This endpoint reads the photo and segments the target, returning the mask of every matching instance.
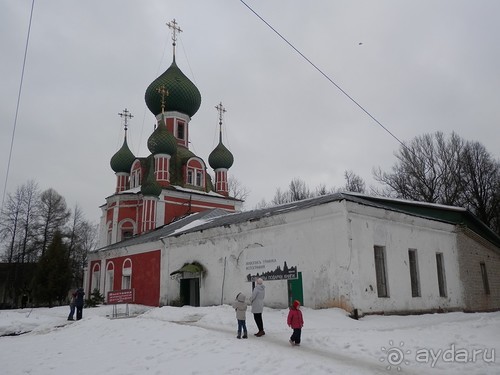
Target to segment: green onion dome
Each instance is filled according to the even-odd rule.
[[[184,74],[177,66],[174,58],[170,67],[162,74],[152,82],[146,90],[145,97],[146,104],[150,111],[156,116],[162,113],[162,94],[157,91],[163,87],[168,91],[168,96],[165,97],[165,110],[170,111],[177,111],[192,117],[198,110],[201,104],[201,94],[197,88]]]
[[[166,127],[164,115],[162,114],[161,119],[157,127],[151,135],[148,140],[147,144],[150,151],[153,155],[160,154],[165,154],[172,155],[176,152],[177,148],[177,142],[174,136],[168,131]]]
[[[211,167],[215,170],[221,168],[229,169],[233,164],[234,158],[231,152],[223,145],[222,141],[219,141],[219,143],[215,149],[210,153],[208,160]]]
[[[158,183],[155,178],[154,173],[154,159],[150,155],[149,160],[149,164],[146,176],[141,186],[141,191],[142,195],[147,196],[159,197],[162,191],[162,187]]]
[[[184,164],[191,158],[196,156],[192,151],[185,147],[180,147],[178,148],[177,157],[182,164]]]
[[[130,173],[131,168],[134,161],[135,157],[128,147],[127,141],[125,136],[122,147],[111,157],[110,163],[112,170],[116,173],[122,172],[123,173]]]

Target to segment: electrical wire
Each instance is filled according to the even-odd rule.
[[[27,57],[28,48],[32,22],[34,6],[35,0],[32,0],[29,22],[24,54],[20,83],[18,93],[16,108],[15,116],[12,133],[11,139],[10,148],[4,185],[4,191],[3,189],[1,208],[0,212],[2,212],[4,206],[7,187],[8,182],[13,149],[15,138],[15,134],[17,126],[17,122],[19,110],[21,96],[24,78],[25,69]]]
[[[384,130],[405,148],[408,149],[406,145],[387,128],[357,101],[343,89],[331,78],[299,50],[289,41],[271,25],[262,17],[247,4],[242,0],[239,1],[244,5],[256,16],[286,43],[305,60],[313,67],[325,78],[360,109],[374,121]]]

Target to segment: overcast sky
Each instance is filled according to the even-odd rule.
[[[176,58],[179,68],[199,87],[203,104],[190,123],[191,149],[208,163],[208,156],[218,142],[218,114],[214,107],[221,101],[227,110],[224,119],[224,142],[236,159],[230,171],[250,192],[245,208],[250,209],[263,199],[270,201],[278,187],[285,189],[293,178],[300,177],[312,188],[324,183],[328,188],[344,186],[344,170],[352,170],[373,186],[372,169],[376,166],[388,171],[396,161],[394,154],[400,144],[293,50],[238,0],[211,0],[87,1],[49,0],[35,2],[27,59],[7,189],[7,193],[33,178],[42,190],[52,187],[66,198],[68,206],[81,205],[88,219],[97,222],[104,199],[115,191],[115,176],[108,163],[123,141],[123,123],[117,114],[126,108],[134,115],[129,127],[129,145],[135,156],[148,156],[147,141],[156,120],[144,103],[145,88],[172,63],[171,34],[165,24],[175,18],[183,31],[179,36]],[[425,133],[456,131],[462,138],[481,142],[495,157],[499,158],[500,82],[500,1],[428,1],[372,0],[360,1],[246,0],[250,6],[403,142]],[[0,0],[0,179],[3,193],[32,0]]]

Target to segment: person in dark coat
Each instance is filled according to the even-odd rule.
[[[300,302],[297,300],[295,300],[290,308],[289,313],[287,319],[287,323],[289,327],[293,329],[293,333],[289,341],[291,345],[296,345],[296,346],[300,345],[301,339],[301,330],[304,323],[302,313],[300,310]]]
[[[80,320],[82,319],[84,303],[84,298],[85,294],[84,290],[81,287],[77,289],[76,294],[75,302],[76,308],[76,320]]]
[[[253,290],[252,295],[250,299],[251,305],[251,312],[253,313],[255,322],[258,328],[258,332],[254,336],[260,337],[265,335],[263,324],[262,314],[264,305],[265,291],[265,287],[261,278],[256,279],[256,285]]]
[[[246,339],[248,338],[247,333],[246,320],[246,316],[247,304],[245,300],[246,296],[241,292],[237,294],[235,302],[233,304],[233,308],[235,309],[238,326],[237,331],[237,338],[239,339],[241,338]],[[243,337],[241,335],[243,330]]]
[[[69,304],[70,308],[70,312],[68,316],[68,321],[72,321],[74,320],[74,316],[76,305],[76,291],[73,289],[69,291],[68,296],[70,302]]]

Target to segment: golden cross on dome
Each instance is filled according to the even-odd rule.
[[[124,119],[124,125],[125,133],[127,132],[128,126],[128,120],[134,117],[127,109],[126,107],[121,113],[118,113],[119,116],[123,119]]]
[[[163,114],[165,107],[165,96],[168,96],[169,94],[168,90],[166,90],[164,85],[163,85],[159,87],[155,90],[161,95],[161,100],[162,112]]]
[[[177,33],[178,33],[182,32],[175,19],[174,17],[173,21],[169,22],[166,24],[172,31],[173,50],[173,54],[175,58],[175,49],[177,37]]]

